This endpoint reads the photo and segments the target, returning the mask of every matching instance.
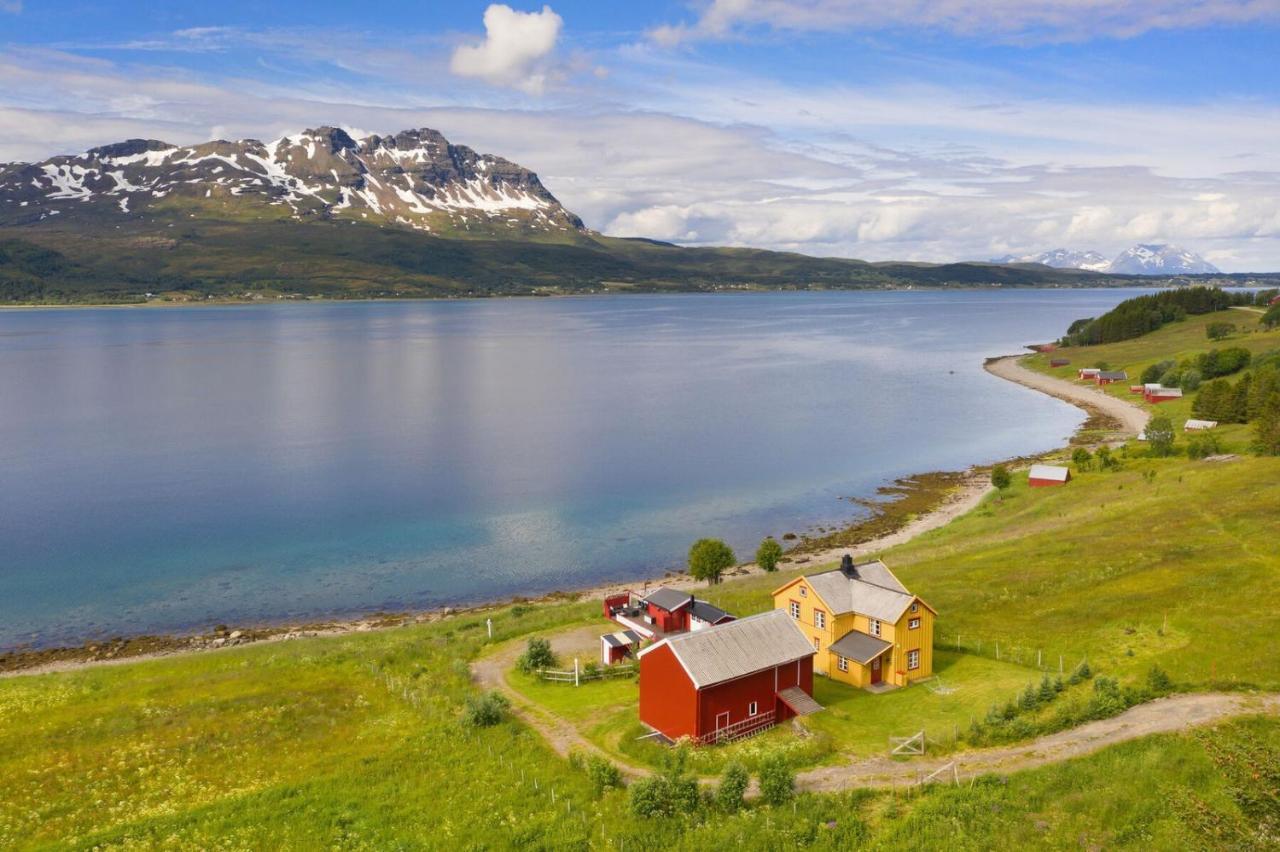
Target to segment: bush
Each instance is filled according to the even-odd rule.
[[[528,641],[525,652],[518,657],[516,663],[518,669],[526,674],[553,667],[557,664],[557,659],[551,648],[548,640],[541,637],[531,637]]]
[[[1219,439],[1213,433],[1202,433],[1194,436],[1188,441],[1187,456],[1192,459],[1203,459],[1221,453],[1222,448]]]
[[[1079,471],[1087,471],[1092,467],[1093,457],[1089,450],[1083,447],[1077,447],[1072,454],[1072,460]]]
[[[610,762],[598,756],[591,756],[587,762],[586,769],[594,794],[599,798],[607,789],[617,789],[623,786],[621,774],[617,767]]]
[[[750,780],[748,772],[740,763],[730,762],[724,769],[719,786],[716,792],[716,804],[723,812],[730,813],[736,812],[742,805],[744,795]]]
[[[463,723],[469,727],[490,727],[501,723],[505,717],[509,704],[508,700],[500,692],[490,691],[477,696],[473,695],[467,697],[463,713]]]
[[[1149,671],[1147,677],[1147,684],[1149,689],[1156,694],[1164,694],[1172,691],[1174,687],[1173,682],[1166,672],[1154,664]]]
[[[761,543],[755,555],[757,565],[765,572],[770,573],[776,571],[778,561],[783,553],[782,546],[771,536],[765,538]]]
[[[1114,457],[1111,449],[1106,446],[1101,446],[1096,453],[1096,460],[1100,469],[1106,470],[1119,469],[1121,465],[1120,461]]]
[[[1002,464],[997,464],[992,469],[990,479],[992,485],[1000,491],[1002,491],[1010,486],[1011,482],[1011,476],[1007,467]]]
[[[636,815],[647,818],[671,816],[696,812],[701,805],[697,780],[685,774],[686,754],[678,749],[667,755],[664,768],[661,774],[642,779],[630,785],[630,807]]]
[[[775,756],[771,756],[764,759],[761,764],[759,774],[759,782],[762,799],[769,805],[778,806],[788,801],[794,795],[795,779],[794,773],[782,758]]]
[[[1226,322],[1212,322],[1206,328],[1206,335],[1209,339],[1214,341],[1223,339],[1235,333],[1237,328],[1234,324]]]

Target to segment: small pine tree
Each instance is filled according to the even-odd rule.
[[[772,755],[762,761],[759,773],[759,782],[762,799],[768,804],[776,807],[791,799],[794,794],[795,778],[794,773],[782,757]]]
[[[1046,673],[1042,680],[1038,692],[1038,699],[1041,704],[1050,702],[1057,694],[1052,681]]]
[[[740,809],[743,803],[743,797],[749,784],[750,778],[748,772],[740,763],[730,762],[725,768],[722,774],[720,783],[716,792],[716,803],[720,810],[726,813],[733,813]]]

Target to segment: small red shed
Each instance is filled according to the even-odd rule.
[[[1183,391],[1179,388],[1170,388],[1161,386],[1157,384],[1149,384],[1144,387],[1144,398],[1147,403],[1158,403],[1183,398]]]
[[[626,630],[614,633],[601,635],[601,664],[609,667],[632,656],[638,651],[643,638],[633,630]]]
[[[823,709],[812,699],[814,647],[784,610],[772,611],[665,639],[640,652],[640,721],[672,741],[686,736],[702,743],[724,742],[754,734],[781,721]]]

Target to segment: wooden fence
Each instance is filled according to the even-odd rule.
[[[638,671],[638,664],[621,664],[605,667],[586,668],[579,665],[579,661],[574,659],[574,669],[570,670],[540,669],[538,673],[543,679],[555,682],[570,683],[577,686],[584,682],[594,680],[605,680],[614,678],[634,676]]]

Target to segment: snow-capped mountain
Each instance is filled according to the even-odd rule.
[[[1056,268],[1089,270],[1087,271],[1106,272],[1111,263],[1100,253],[1093,251],[1076,251],[1062,248],[1036,254],[1021,256],[1007,255],[994,261],[998,263],[1036,263]]]
[[[1118,274],[1157,275],[1182,274],[1215,274],[1221,271],[1197,254],[1174,245],[1164,244],[1139,244],[1123,252],[1112,261],[1107,271]]]
[[[1128,249],[1110,261],[1096,251],[1077,251],[1062,248],[1031,255],[1008,255],[992,260],[996,263],[1037,263],[1056,268],[1069,268],[1115,274],[1148,275],[1216,274],[1221,271],[1197,254],[1177,246],[1165,244],[1139,244]]]
[[[276,215],[351,219],[390,223],[426,231],[459,232],[510,228],[522,231],[585,231],[582,221],[559,203],[533,172],[507,160],[452,144],[436,130],[422,129],[355,139],[339,128],[323,127],[265,143],[255,140],[213,141],[185,148],[141,138],[96,148],[79,155],[55,157],[40,163],[0,164],[0,225],[34,224],[54,217],[171,215],[188,211],[203,216],[236,215],[255,205],[271,205]]]

